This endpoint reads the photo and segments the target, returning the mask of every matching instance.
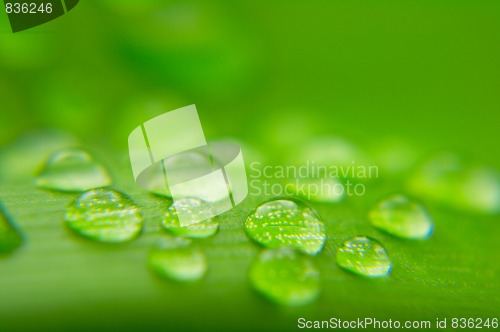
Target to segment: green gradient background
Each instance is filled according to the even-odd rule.
[[[145,216],[154,216],[161,201],[135,188],[126,158],[127,136],[134,127],[157,114],[190,104],[196,104],[208,140],[231,137],[250,144],[274,163],[292,159],[296,147],[307,138],[326,135],[343,136],[368,151],[388,138],[411,144],[422,158],[437,151],[454,151],[471,161],[500,169],[499,141],[500,99],[500,3],[496,1],[242,1],[226,2],[86,0],[62,17],[41,26],[13,35],[5,13],[0,14],[0,146],[7,146],[21,134],[42,128],[56,128],[74,135],[112,170],[116,186],[146,207]],[[313,319],[368,317],[433,320],[437,317],[498,317],[500,304],[498,235],[500,230],[499,216],[477,216],[449,210],[425,201],[436,220],[436,233],[427,243],[400,241],[375,231],[366,224],[366,210],[384,194],[403,189],[403,182],[383,175],[362,199],[349,200],[336,206],[315,205],[326,222],[329,239],[324,251],[315,259],[322,272],[323,292],[317,302],[301,308],[283,308],[267,303],[251,291],[245,272],[259,249],[242,233],[242,219],[261,199],[250,196],[243,205],[223,216],[220,233],[213,239],[201,242],[209,258],[211,272],[203,282],[193,285],[165,284],[152,277],[145,267],[146,252],[157,236],[151,231],[129,245],[113,248],[96,245],[73,237],[60,225],[65,206],[77,196],[34,189],[28,180],[1,179],[0,198],[27,235],[26,245],[14,255],[0,259],[0,322],[2,331],[21,330],[140,328],[231,330],[294,330],[298,316]],[[355,278],[334,265],[334,250],[344,238],[360,234],[372,235],[385,243],[394,261],[394,272],[388,280],[376,281]]]

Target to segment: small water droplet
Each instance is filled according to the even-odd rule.
[[[298,201],[286,199],[277,199],[262,204],[248,216],[244,224],[245,230],[248,236],[263,246],[271,248],[284,247],[290,247],[311,255],[317,254],[323,247],[326,238],[325,231],[325,227],[317,212]]]
[[[360,275],[372,277],[379,277],[388,275],[390,273],[392,265],[386,250],[377,240],[363,236],[357,236],[344,242],[342,246],[338,248],[336,259],[338,265],[347,270]]]
[[[295,191],[295,194],[307,200],[312,201],[326,203],[334,203],[342,201],[345,197],[345,190],[343,185],[337,178],[329,177],[323,177],[321,178],[299,178],[294,181],[290,182],[290,184]]]
[[[0,254],[6,254],[12,252],[22,245],[23,238],[20,232],[15,227],[11,219],[0,204]]]
[[[273,302],[284,305],[296,306],[308,304],[315,300],[319,294],[320,286],[320,274],[319,272],[309,257],[296,252],[288,248],[281,248],[264,250],[256,259],[252,264],[249,271],[249,279],[254,289]]]
[[[82,192],[93,188],[104,187],[111,184],[111,179],[105,169],[94,161],[91,155],[87,152],[80,149],[72,148],[58,151],[49,158],[44,168],[40,174],[36,179],[36,184],[40,187],[54,190],[72,192]]]
[[[466,165],[458,156],[451,154],[445,154],[432,158],[422,165],[415,173],[409,182],[409,186],[413,193],[450,207],[465,211],[484,214],[496,214],[500,212],[500,177],[499,173],[486,167]]]
[[[433,229],[433,221],[424,207],[419,203],[401,195],[394,195],[378,203],[369,213],[369,218],[372,225],[388,233],[402,238],[413,239],[424,239],[431,236]]]
[[[208,267],[205,254],[199,249],[192,245],[191,240],[178,237],[164,239],[154,248],[149,252],[148,262],[150,269],[160,277],[177,281],[186,282],[199,280],[206,275]]]
[[[212,207],[209,203],[197,198],[183,198],[175,201],[167,210],[162,217],[161,226],[165,229],[173,234],[193,238],[205,238],[213,235],[218,231],[219,223],[216,217],[211,217],[215,214]],[[178,217],[178,213],[182,213],[184,215],[191,215],[194,220],[202,220],[194,223],[189,223],[185,226],[180,225]]]
[[[0,149],[0,179],[2,182],[15,181],[27,179],[31,179],[39,169],[44,161],[53,153],[61,149],[73,146],[78,143],[74,138],[67,134],[56,131],[47,130],[28,133],[22,136],[12,144],[4,147]]]
[[[119,243],[128,241],[137,237],[140,233],[142,229],[143,220],[138,208],[128,197],[121,193],[113,190],[101,189],[94,189],[84,193],[76,200],[68,206],[65,216],[65,220],[69,228],[76,233],[90,239],[106,243]]]

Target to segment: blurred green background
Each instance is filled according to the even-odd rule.
[[[405,242],[374,231],[366,222],[366,210],[386,193],[405,191],[405,180],[419,162],[436,152],[451,151],[471,163],[500,169],[499,141],[500,99],[500,3],[496,1],[318,1],[141,1],[83,0],[70,13],[44,25],[13,35],[4,11],[0,15],[0,198],[26,236],[26,243],[17,253],[0,259],[0,319],[6,330],[25,329],[143,328],[229,330],[293,330],[298,317],[321,319],[371,316],[398,319],[434,319],[438,317],[497,317],[500,300],[497,237],[500,227],[498,215],[477,215],[425,201],[436,221],[436,234],[427,242]],[[20,149],[19,137],[43,130],[57,130],[92,151],[109,169],[115,180],[114,187],[127,193],[146,209],[145,215],[152,218],[163,201],[134,187],[127,155],[127,136],[135,127],[154,116],[190,104],[196,104],[208,140],[233,138],[271,164],[302,160],[296,155],[304,143],[321,136],[339,136],[360,148],[381,169],[380,178],[368,188],[367,195],[332,206],[315,205],[324,218],[329,238],[324,251],[315,258],[322,271],[323,293],[317,302],[301,308],[284,308],[269,304],[253,293],[246,278],[246,270],[259,249],[243,234],[242,223],[249,211],[265,198],[249,197],[243,205],[223,216],[219,235],[202,243],[210,260],[210,273],[203,282],[193,285],[178,285],[154,279],[145,267],[145,256],[155,237],[152,231],[127,246],[103,247],[72,237],[61,225],[65,206],[78,195],[49,192],[32,187],[33,172],[47,155]],[[350,276],[334,265],[334,251],[341,240],[362,233],[382,239],[395,260],[391,279],[375,282]],[[386,152],[387,147],[402,146],[403,152],[387,153],[406,164],[401,174],[386,173],[376,151]]]

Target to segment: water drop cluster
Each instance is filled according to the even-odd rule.
[[[280,305],[293,306],[307,305],[317,299],[320,293],[320,272],[315,263],[327,240],[325,224],[317,211],[301,200],[293,198],[275,198],[260,204],[251,211],[243,222],[243,229],[247,236],[262,249],[250,265],[248,272],[249,281],[254,290],[270,301]],[[37,187],[62,192],[78,192],[79,196],[67,206],[64,216],[64,223],[70,231],[88,240],[110,244],[126,243],[138,238],[143,231],[144,219],[138,205],[124,193],[107,188],[112,182],[107,170],[87,152],[81,149],[65,147],[51,155],[35,179]],[[195,282],[204,278],[208,271],[208,258],[197,240],[213,238],[219,230],[219,222],[210,203],[194,196],[176,200],[163,209],[158,219],[160,240],[148,251],[147,266],[156,277],[177,282]],[[498,174],[488,168],[465,166],[456,156],[444,155],[429,160],[418,169],[408,183],[409,191],[417,197],[424,197],[446,206],[482,214],[494,214],[500,212],[500,180]],[[432,236],[435,223],[429,212],[421,202],[402,193],[384,197],[368,211],[367,220],[374,228],[385,234],[405,240],[426,240]],[[388,251],[380,241],[372,237],[353,234],[343,239],[335,251],[335,262],[342,269],[359,276],[382,279],[389,276],[393,267]],[[23,244],[23,234],[0,204],[0,254],[12,253]],[[297,191],[298,196],[311,202],[326,203],[337,203],[346,198],[343,194],[302,192]],[[157,170],[148,175],[147,190],[161,196],[170,196],[163,177]],[[363,158],[348,145],[336,140],[320,142],[334,147],[332,151],[354,158]],[[179,215],[192,217],[193,222],[185,224],[180,223]],[[303,179],[301,183],[317,186],[317,179]],[[343,185],[336,179],[329,179],[331,187]],[[179,172],[187,171],[180,163],[175,170]]]

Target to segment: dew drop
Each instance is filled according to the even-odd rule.
[[[197,198],[183,198],[175,201],[162,216],[161,225],[164,229],[175,235],[185,236],[191,238],[204,238],[209,237],[215,234],[219,227],[219,223],[216,217],[211,205],[207,202]],[[180,224],[178,217],[179,212],[185,215],[189,215],[198,222],[190,223],[184,226]]]
[[[121,193],[113,190],[103,189],[94,189],[84,193],[76,200],[68,206],[65,216],[66,223],[71,230],[82,236],[99,242],[108,243],[119,243],[128,241],[137,237],[140,233],[142,229],[143,220],[138,208],[128,197]]]
[[[53,154],[48,160],[44,168],[40,174],[36,179],[36,184],[40,187],[55,190],[69,192],[82,192],[90,189],[107,186],[111,184],[111,179],[104,167],[95,162],[90,154],[84,150],[73,148],[61,150]]]
[[[153,272],[162,278],[183,282],[186,282],[199,280],[205,276],[208,268],[206,256],[200,249],[192,245],[191,240],[178,237],[164,239],[154,248],[150,251],[148,259],[148,265]]]
[[[6,254],[10,253],[14,251],[19,247],[20,247],[23,241],[23,238],[20,232],[15,227],[11,219],[0,205],[0,254]]]
[[[339,266],[353,273],[370,277],[379,277],[388,275],[390,273],[392,265],[386,250],[377,240],[363,236],[357,236],[344,242],[342,246],[338,248],[337,252],[336,261]]]
[[[31,179],[40,168],[45,160],[53,153],[61,149],[73,146],[78,143],[73,137],[67,134],[56,131],[48,130],[38,131],[27,133],[13,143],[0,149],[0,180],[3,182],[24,180],[25,179]]]
[[[433,222],[426,209],[421,204],[402,195],[394,195],[378,203],[369,213],[369,218],[373,226],[395,236],[408,239],[424,239],[431,236],[433,229]]]
[[[263,251],[255,260],[252,264],[249,271],[249,279],[254,289],[271,301],[283,305],[296,306],[308,304],[315,300],[319,294],[320,286],[320,273],[309,257],[288,248],[281,248],[277,249],[268,249]]]
[[[325,231],[325,227],[317,212],[298,201],[286,199],[275,199],[262,204],[248,216],[244,224],[244,228],[248,236],[261,245],[269,248],[290,247],[310,255],[316,254],[322,250],[326,238]]]

